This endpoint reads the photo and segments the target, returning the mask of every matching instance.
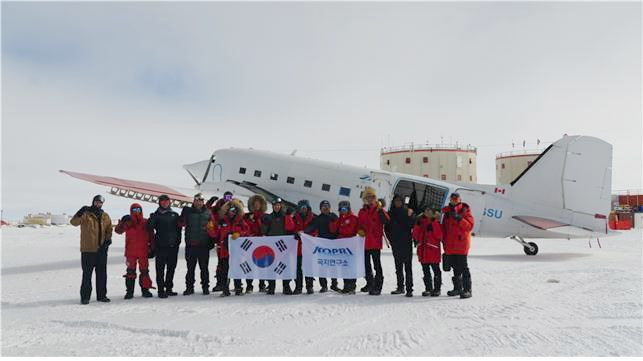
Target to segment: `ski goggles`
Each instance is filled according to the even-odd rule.
[[[133,213],[141,213],[142,211],[142,209],[138,207],[134,208],[132,208],[131,211]]]
[[[348,212],[349,208],[344,206],[345,207],[341,207],[340,206],[339,211],[343,213]]]
[[[234,196],[230,194],[226,194],[225,196],[224,194],[224,200],[226,201],[230,201],[233,197]]]

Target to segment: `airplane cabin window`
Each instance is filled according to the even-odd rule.
[[[278,174],[272,173],[271,172],[270,179],[275,181],[278,180]]]
[[[285,181],[289,184],[294,184],[295,180],[295,178],[293,177],[287,177],[287,181]]]
[[[261,173],[263,173],[259,170],[255,170],[254,172],[254,176],[257,177],[261,177]]]
[[[239,169],[239,174],[246,174],[246,168],[242,167],[240,168]]]
[[[311,188],[312,186],[312,181],[308,180],[305,180],[304,185],[304,187]]]
[[[416,182],[405,180],[400,180],[395,187],[394,193],[401,195],[405,200],[407,196],[409,200],[408,204],[416,213],[420,213],[426,206],[432,209],[440,209],[446,200],[446,196],[448,192],[447,188],[436,186],[431,184]]]
[[[344,196],[350,196],[350,193],[351,189],[349,188],[344,187],[340,187],[339,194],[339,195]]]
[[[323,190],[321,191],[330,191],[330,187],[332,187],[328,184],[323,184],[321,189]]]

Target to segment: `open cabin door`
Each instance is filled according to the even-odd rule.
[[[372,187],[376,190],[377,198],[384,198],[388,206],[392,198],[391,188],[392,189],[391,175],[388,173],[374,171],[370,171],[370,175],[372,183]]]
[[[486,198],[483,191],[473,190],[465,188],[459,188],[454,191],[460,194],[461,200],[464,203],[468,204],[471,210],[471,213],[474,219],[474,229],[472,230],[474,237],[478,232],[482,226],[484,219],[483,215],[485,208],[485,204]]]
[[[404,179],[400,179],[395,186],[393,194],[398,194],[402,196],[408,206],[417,214],[421,213],[426,208],[440,210],[445,203],[448,192],[448,188],[432,184],[427,178],[427,181],[415,181]]]

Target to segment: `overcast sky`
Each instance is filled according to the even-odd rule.
[[[565,133],[598,136],[614,145],[613,189],[642,188],[641,77],[641,3],[635,3],[285,3],[2,3],[2,206],[6,219],[18,219],[30,211],[73,212],[107,189],[58,173],[58,168],[189,187],[194,183],[180,166],[208,158],[215,149],[233,146],[288,152],[297,148],[299,155],[378,168],[380,146],[410,142],[456,142],[478,146],[478,180],[482,183],[495,183],[494,155],[527,141],[527,148],[534,148],[536,139],[551,143]],[[105,208],[115,217],[124,214],[130,201],[109,196]]]

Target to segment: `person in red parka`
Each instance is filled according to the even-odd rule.
[[[130,214],[122,217],[115,228],[115,232],[119,234],[125,233],[125,242],[126,274],[124,275],[126,286],[125,300],[133,298],[136,276],[136,270],[137,262],[140,271],[139,280],[143,297],[153,297],[149,289],[154,288],[149,273],[148,254],[152,253],[152,244],[150,235],[146,227],[148,220],[144,218],[141,205],[137,203],[133,203],[130,208]]]
[[[295,283],[295,287],[293,293],[294,295],[301,294],[303,289],[302,251],[302,242],[298,232],[302,232],[311,225],[315,217],[311,210],[310,204],[308,200],[300,200],[297,205],[296,212],[294,213],[293,220],[295,227],[295,237],[298,241],[297,254],[297,270]],[[314,278],[312,277],[306,277],[305,280],[307,289],[312,289]]]
[[[219,212],[219,221],[217,238],[221,249],[220,259],[222,263],[221,277],[226,279],[219,280],[224,284],[222,296],[230,296],[229,287],[229,280],[228,276],[229,266],[229,246],[228,242],[232,242],[241,236],[249,236],[249,227],[244,220],[244,210],[243,203],[239,200],[234,198],[223,205]],[[234,279],[234,288],[236,296],[243,295],[242,279]]]
[[[267,200],[261,195],[254,195],[248,199],[247,206],[248,212],[244,215],[244,219],[249,229],[249,236],[255,237],[259,237],[263,236],[262,231],[262,221],[267,209]],[[246,293],[251,294],[253,291],[253,279],[246,279]],[[259,280],[259,292],[266,292],[265,280]]]
[[[417,250],[418,260],[421,264],[424,276],[423,279],[425,286],[425,290],[421,296],[430,296],[435,297],[441,295],[441,283],[442,285],[440,265],[441,257],[442,229],[439,222],[440,214],[440,210],[432,210],[427,207],[421,215],[417,219],[412,232],[413,238],[417,243]],[[433,270],[433,279],[431,276],[431,270]]]
[[[390,219],[387,213],[383,208],[381,202],[377,200],[375,189],[371,187],[366,187],[363,192],[362,197],[364,205],[358,214],[358,235],[365,237],[365,276],[367,284],[359,291],[367,292],[371,295],[380,295],[384,279],[380,259],[384,229],[383,227],[388,223]],[[371,268],[371,259],[372,257],[375,273],[373,277],[373,271]]]
[[[462,203],[458,193],[452,193],[450,197],[450,204],[442,209],[442,229],[444,236],[444,245],[446,257],[446,262],[453,268],[454,274],[453,281],[454,289],[446,293],[450,296],[460,295],[461,298],[467,298],[471,297],[471,277],[467,261],[467,256],[469,251],[471,239],[471,232],[474,226],[474,219],[471,213],[470,208],[466,203]]]
[[[330,226],[330,231],[336,235],[336,238],[349,238],[357,235],[358,229],[358,217],[352,213],[351,206],[349,201],[339,201],[338,207],[340,215]],[[344,294],[355,294],[356,284],[356,279],[344,279],[344,285],[340,292]]]
[[[233,193],[227,190],[224,194],[223,198],[212,199],[216,197],[211,198],[212,201],[210,206],[207,205],[212,213],[213,217],[218,225],[218,217],[219,211],[223,205],[227,202],[232,199]],[[221,263],[219,259],[221,252],[219,248],[217,243],[215,242],[216,251],[217,259],[217,265],[215,269],[215,285],[212,290],[212,292],[218,292],[223,290],[223,284],[218,283],[221,278]],[[209,199],[208,203],[211,201]]]

